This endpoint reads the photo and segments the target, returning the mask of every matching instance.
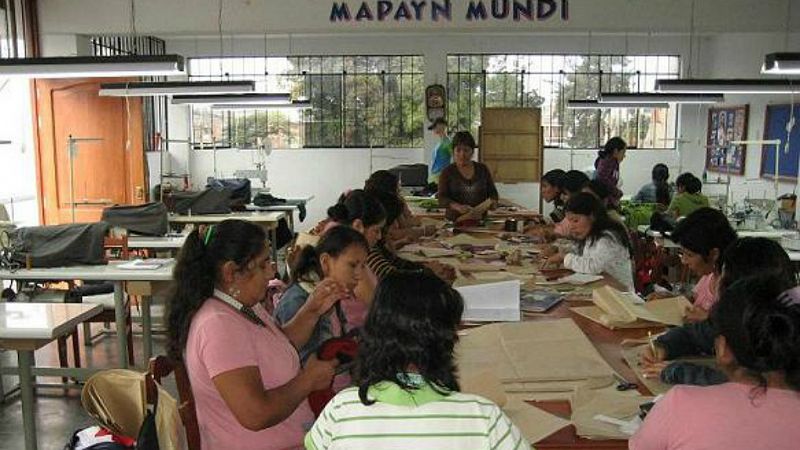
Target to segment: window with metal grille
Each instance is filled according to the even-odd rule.
[[[92,36],[89,40],[90,50],[93,56],[147,55],[165,55],[165,41],[152,36]],[[142,98],[142,103],[144,138],[144,145],[145,151],[160,151],[166,144],[162,139],[167,135],[168,125],[168,98],[163,96],[148,96]],[[142,81],[166,81],[166,77],[143,77]]]
[[[216,110],[194,105],[191,110],[192,138],[195,148],[223,147],[252,148],[265,144],[272,148],[377,147],[420,147],[423,141],[424,89],[422,56],[300,56],[296,57],[251,57],[195,58],[189,60],[190,80],[196,81],[252,79],[256,81],[256,90],[262,92],[290,92],[294,98],[307,98],[312,106],[304,110]]]
[[[677,111],[675,106],[669,109],[622,108],[609,108],[597,110],[574,110],[566,108],[567,101],[573,99],[596,99],[601,92],[653,92],[656,78],[678,78],[680,73],[680,57],[674,56],[575,55],[536,54],[460,54],[447,56],[448,117],[452,127],[477,133],[482,107],[539,107],[542,111],[542,120],[545,146],[559,148],[599,148],[610,136],[622,136],[632,148],[675,149]]]

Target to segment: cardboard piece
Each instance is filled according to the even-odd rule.
[[[578,307],[571,307],[570,310],[582,316],[613,330],[618,329],[650,328],[655,325],[651,322],[637,320],[633,322],[618,322],[611,320],[603,310],[596,306],[580,306]]]
[[[589,378],[614,376],[613,370],[597,351],[589,340],[571,318],[558,320],[486,325],[468,331],[461,339],[456,348],[456,359],[461,374],[480,372],[490,366],[502,382],[527,382],[573,380],[584,380]]]
[[[502,242],[498,239],[494,238],[476,238],[465,233],[462,233],[443,240],[442,243],[451,246],[468,245],[480,247],[493,247]]]
[[[685,297],[678,297],[654,300],[649,302],[645,302],[633,293],[621,292],[608,286],[604,286],[593,291],[593,301],[605,314],[601,316],[601,323],[608,326],[633,323],[639,320],[675,326],[682,325],[685,312],[691,305]]]
[[[585,388],[578,388],[571,401],[572,414],[571,419],[579,436],[595,439],[627,439],[631,436],[622,432],[619,426],[596,420],[596,415],[603,415],[625,421],[631,420],[639,415],[639,405],[652,400],[652,397],[646,397],[632,391],[623,392],[611,391],[597,391]]]
[[[456,219],[455,223],[471,220],[478,220],[482,218],[485,213],[490,210],[493,203],[495,201],[490,198],[485,200],[481,203],[471,208],[467,213],[463,214]]]
[[[518,401],[514,401],[507,404],[503,409],[510,419],[520,430],[523,435],[530,444],[534,444],[542,440],[572,423],[570,421],[544,411],[534,406]]]
[[[467,286],[456,287],[457,291],[461,294],[464,300],[464,312],[461,320],[468,321],[519,321],[521,317],[519,305],[520,293],[520,282],[516,280],[491,283],[486,283]]]
[[[494,373],[490,371],[470,374],[460,376],[459,381],[461,392],[479,395],[493,402],[502,408],[507,402],[507,398],[503,386],[500,381]]]

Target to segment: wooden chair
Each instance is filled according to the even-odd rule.
[[[162,379],[174,373],[178,390],[179,402],[178,410],[185,430],[188,450],[201,450],[199,426],[197,420],[195,405],[190,383],[186,369],[182,362],[174,360],[166,356],[155,356],[149,361],[148,372],[146,376],[146,386],[147,402],[153,404],[157,396],[157,390],[154,382],[161,384]]]

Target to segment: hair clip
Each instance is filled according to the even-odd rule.
[[[208,246],[209,242],[210,242],[215,225],[210,225],[205,229],[204,244],[206,246]]]
[[[790,289],[783,292],[778,298],[783,305],[788,307],[793,306],[800,305],[800,285]]]

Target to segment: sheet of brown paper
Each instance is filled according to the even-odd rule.
[[[500,381],[494,373],[490,371],[485,371],[478,373],[463,375],[459,376],[459,384],[461,388],[461,392],[479,395],[489,400],[502,407],[507,404],[507,398],[503,386]]]
[[[600,377],[583,380],[552,381],[530,382],[518,382],[504,383],[503,387],[507,393],[522,392],[572,392],[579,387],[585,387],[591,389],[598,389],[610,386],[615,382],[614,377]]]
[[[462,233],[443,240],[442,242],[450,246],[465,245],[469,245],[483,247],[493,247],[502,242],[501,240],[494,238],[477,238],[464,233]]]
[[[457,363],[461,374],[480,373],[490,366],[502,382],[527,382],[569,380],[583,380],[589,378],[613,376],[613,370],[602,357],[576,324],[570,319],[560,319],[550,321],[492,324],[472,329],[461,339],[456,349]]]
[[[564,419],[549,413],[529,404],[516,401],[518,402],[509,402],[503,409],[510,419],[520,430],[523,435],[530,444],[534,444],[571,424],[569,420]]]
[[[639,414],[639,405],[651,401],[653,397],[645,397],[631,391],[625,392],[612,391],[608,390],[598,391],[580,388],[575,393],[571,401],[572,414],[571,419],[579,436],[596,439],[628,439],[630,436],[620,431],[618,426],[595,420],[594,417],[599,414],[627,421]]]
[[[603,310],[596,306],[581,306],[569,308],[574,312],[606,327],[611,329],[649,328],[654,326],[653,322],[648,322],[640,320],[626,323],[613,321]]]
[[[643,345],[641,346],[633,346],[623,347],[622,351],[622,355],[627,364],[629,365],[636,375],[638,380],[642,383],[655,395],[666,393],[672,386],[662,382],[657,378],[645,378],[641,369],[640,360],[641,362],[641,354],[647,346]],[[714,358],[687,358],[679,360],[696,364],[705,365],[711,367],[717,367]]]

